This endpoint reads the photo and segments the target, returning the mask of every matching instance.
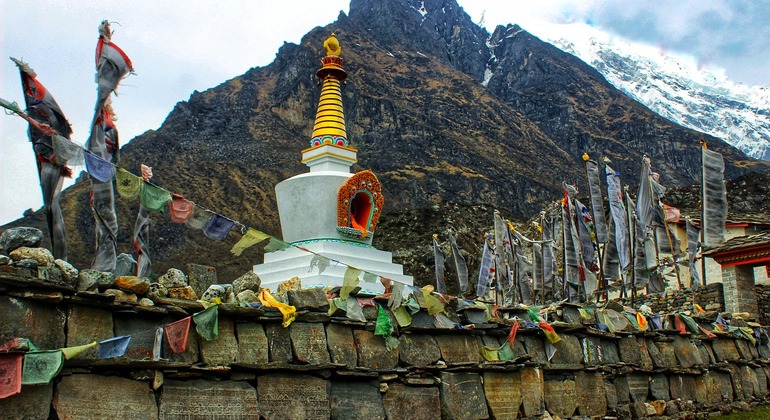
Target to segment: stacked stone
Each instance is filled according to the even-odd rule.
[[[758,322],[763,325],[770,325],[770,286],[758,284],[754,287],[756,288],[757,298],[759,310],[759,318]]]
[[[693,304],[696,303],[702,307],[705,311],[712,311],[721,312],[725,310],[724,293],[723,295],[722,283],[714,283],[700,287],[696,292],[689,289],[668,289],[663,292],[644,295],[635,297],[633,306],[638,309],[643,303],[651,308],[654,313],[668,313],[693,311]],[[631,306],[630,298],[619,299],[623,305]]]
[[[1,412],[24,418],[72,417],[103,418],[127,409],[138,418],[191,418],[224,416],[248,418],[455,418],[469,419],[556,416],[616,416],[622,418],[681,415],[747,407],[749,403],[767,400],[770,371],[770,348],[728,335],[713,340],[674,331],[604,333],[583,324],[577,308],[565,306],[550,317],[561,337],[550,360],[547,343],[540,329],[521,327],[512,347],[513,359],[506,362],[484,360],[479,349],[500,347],[506,340],[512,320],[484,318],[482,309],[451,312],[447,316],[467,326],[474,320],[475,328],[443,327],[423,309],[413,315],[412,325],[399,330],[400,345],[389,352],[382,337],[373,334],[376,309],[365,306],[366,323],[330,314],[325,294],[320,289],[288,290],[286,299],[298,309],[298,319],[287,328],[281,326],[282,317],[277,311],[241,307],[236,303],[220,305],[218,339],[206,342],[191,328],[186,351],[175,355],[164,341],[161,361],[150,360],[155,330],[194,311],[166,303],[139,314],[126,311],[126,304],[88,300],[63,289],[54,300],[49,292],[35,292],[32,286],[19,291],[13,285],[29,280],[5,270],[0,280],[6,289],[0,288],[0,342],[15,337],[29,337],[40,349],[55,349],[127,334],[133,338],[124,358],[102,360],[94,352],[66,362],[59,378],[44,386],[23,386],[21,394],[0,400]],[[524,312],[502,310],[504,314],[524,316]]]

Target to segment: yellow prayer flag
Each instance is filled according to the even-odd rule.
[[[247,232],[243,235],[241,239],[233,246],[230,252],[236,256],[240,256],[244,250],[250,247],[260,243],[270,238],[271,236],[265,233],[252,228],[248,228]]]
[[[95,341],[88,344],[83,345],[64,348],[60,349],[63,355],[65,360],[69,360],[75,358],[79,356],[88,350],[92,348],[96,348],[99,344]]]
[[[359,281],[358,277],[362,274],[363,271],[352,267],[348,266],[344,275],[343,284],[340,291],[340,298],[347,299],[351,291],[357,287],[358,287]]]
[[[283,321],[282,326],[285,328],[289,326],[297,317],[296,311],[296,307],[284,303],[277,300],[271,295],[267,289],[263,289],[258,296],[261,303],[267,307],[273,307],[278,309],[283,314]]]

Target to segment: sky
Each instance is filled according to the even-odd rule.
[[[334,22],[341,11],[349,11],[349,0],[310,0],[274,1],[198,0],[190,1],[38,0],[26,2],[0,0],[0,98],[23,103],[18,73],[9,56],[25,60],[38,73],[38,79],[54,96],[74,128],[73,140],[85,143],[96,97],[94,57],[98,23],[107,18],[112,23],[113,41],[127,53],[134,65],[136,73],[123,81],[113,102],[122,144],[147,130],[157,129],[177,102],[187,100],[194,90],[203,91],[254,68],[270,64],[283,42],[297,43],[313,28]],[[492,32],[497,24],[515,23],[544,40],[597,34],[637,46],[640,52],[676,57],[698,69],[726,76],[733,82],[770,87],[770,1],[694,0],[665,1],[617,0],[458,0],[472,19]],[[15,116],[0,115],[0,225],[16,219],[27,209],[38,209],[42,203],[32,150],[26,134],[27,123]]]

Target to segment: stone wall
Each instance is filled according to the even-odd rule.
[[[770,325],[770,285],[765,285],[757,284],[755,288],[757,295],[758,308],[759,316],[759,322],[763,325]]]
[[[576,307],[563,306],[551,320],[561,338],[551,358],[541,329],[522,327],[515,338],[512,359],[502,362],[482,357],[481,348],[495,349],[505,342],[513,320],[503,318],[527,313],[503,310],[502,317],[485,321],[482,310],[449,311],[450,318],[470,328],[440,328],[424,309],[414,314],[410,326],[399,329],[399,346],[388,352],[382,337],[373,334],[376,309],[363,307],[367,322],[353,321],[343,315],[328,315],[327,307],[296,292],[292,302],[300,309],[297,321],[283,329],[278,311],[221,306],[218,339],[205,342],[192,328],[186,352],[176,355],[164,344],[161,361],[150,360],[155,328],[195,312],[196,301],[182,306],[164,304],[151,307],[115,302],[104,294],[47,290],[41,284],[0,274],[0,343],[14,337],[29,337],[40,349],[54,349],[122,335],[133,336],[125,357],[99,360],[94,352],[65,362],[63,371],[48,385],[23,386],[20,394],[0,400],[0,410],[5,418],[207,418],[211,417],[287,419],[367,418],[474,419],[555,416],[614,416],[626,418],[718,411],[767,400],[770,371],[770,347],[725,334],[711,340],[704,336],[680,335],[674,330],[604,333],[582,323]]]
[[[711,283],[694,292],[690,289],[667,289],[663,292],[659,293],[651,293],[644,296],[639,296],[635,298],[633,307],[639,308],[643,303],[650,307],[654,313],[668,313],[689,311],[693,311],[693,303],[698,303],[704,310],[721,312],[725,310],[723,287],[723,283]],[[621,299],[622,305],[631,306],[630,299]]]

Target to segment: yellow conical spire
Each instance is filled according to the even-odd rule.
[[[348,76],[342,67],[343,59],[339,56],[341,48],[335,34],[333,32],[324,43],[326,56],[321,59],[323,66],[317,72],[317,76],[322,80],[322,88],[310,145],[315,147],[327,144],[346,147],[349,143],[347,138],[341,92],[340,84]]]

